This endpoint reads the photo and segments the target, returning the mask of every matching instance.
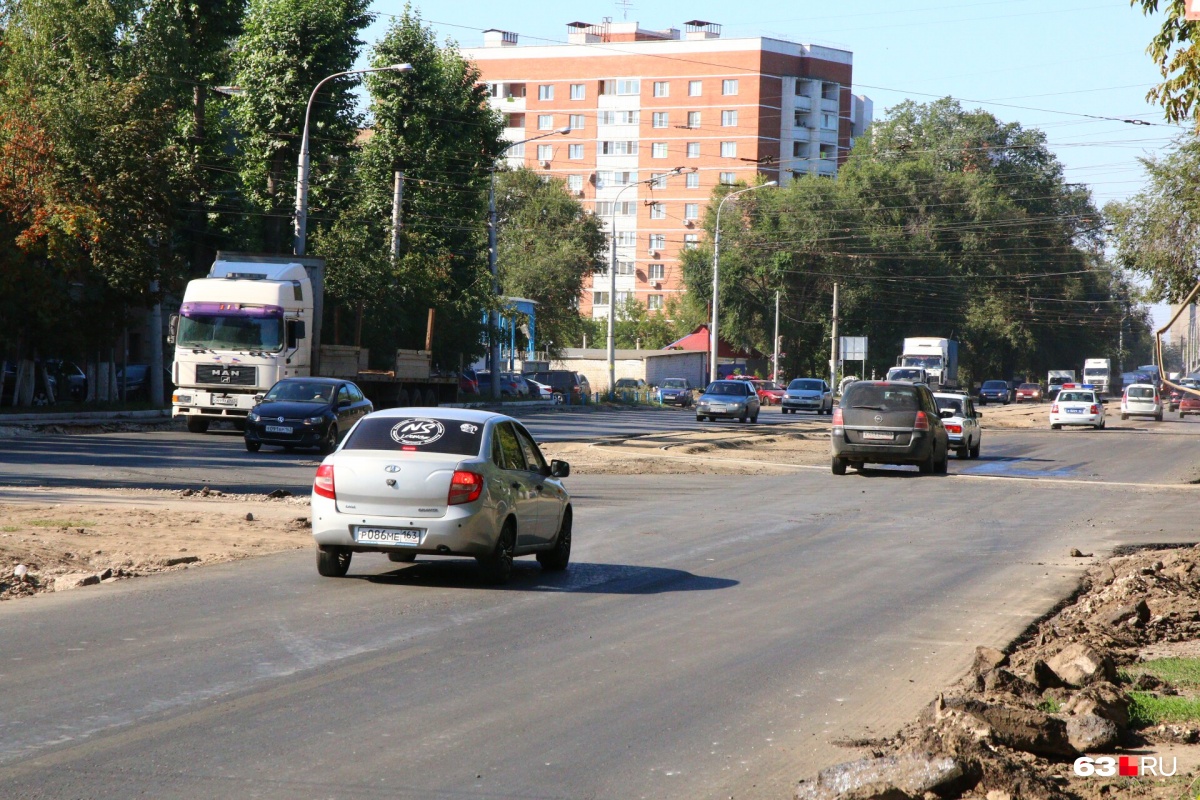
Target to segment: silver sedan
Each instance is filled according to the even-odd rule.
[[[572,537],[572,501],[561,479],[569,476],[569,463],[546,460],[527,430],[516,420],[503,415],[473,410],[438,408],[401,408],[372,413],[360,420],[337,449],[318,468],[312,492],[312,532],[317,545],[317,572],[330,578],[346,575],[353,553],[379,552],[398,562],[414,561],[417,556],[472,556],[478,561],[488,582],[503,583],[510,577],[514,556],[534,555],[545,570],[567,569]]]

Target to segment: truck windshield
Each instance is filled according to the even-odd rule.
[[[907,355],[902,357],[902,361],[901,366],[912,367],[917,367],[929,369],[934,368],[934,369],[941,368],[942,364],[942,360],[941,356],[933,355]]]
[[[1107,376],[1109,370],[1102,368],[1089,368],[1084,370],[1085,377],[1096,376]]]
[[[177,346],[185,348],[224,350],[263,351],[275,352],[281,350],[283,345],[283,322],[281,318],[270,316],[186,311],[179,321]]]

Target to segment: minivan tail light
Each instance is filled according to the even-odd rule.
[[[844,423],[843,416],[843,412],[841,407],[836,407],[833,409],[832,422],[832,427],[843,427]]]
[[[334,468],[332,464],[323,464],[318,467],[314,481],[313,488],[314,492],[319,496],[331,499],[336,500],[336,494],[334,476]]]
[[[464,470],[456,470],[452,478],[447,500],[448,505],[464,504],[477,500],[481,495],[484,483],[482,475]]]
[[[925,412],[923,411],[918,411],[916,417],[914,424],[914,430],[923,431],[929,431],[929,422]]]

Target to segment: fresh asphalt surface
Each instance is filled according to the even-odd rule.
[[[838,478],[819,468],[785,476],[576,476],[568,480],[577,510],[572,568],[564,575],[543,574],[532,559],[522,559],[511,585],[483,587],[468,560],[443,559],[398,566],[377,555],[356,555],[348,579],[320,579],[310,551],[290,553],[0,604],[0,797],[541,798],[787,798],[796,780],[858,752],[836,746],[836,739],[889,734],[966,670],[977,644],[1002,646],[1069,590],[1089,560],[1068,558],[1070,548],[1102,554],[1116,545],[1192,540],[1196,488],[1189,485],[1197,427],[1191,421],[1131,422],[1129,430],[985,432],[983,459],[951,462],[948,478],[884,469]],[[237,437],[159,433],[10,438],[0,459],[0,485],[178,486],[203,474],[229,491],[265,486],[305,487],[316,459],[311,455],[243,452]],[[605,424],[649,431],[697,425],[689,414],[613,412],[614,417],[550,414],[527,418],[543,441]]]

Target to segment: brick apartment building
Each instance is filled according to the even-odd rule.
[[[486,30],[483,47],[464,50],[464,55],[476,63],[490,89],[492,105],[506,116],[506,140],[516,142],[568,127],[570,131],[509,149],[510,166],[525,166],[559,179],[610,227],[615,211],[618,304],[631,296],[653,311],[663,310],[670,296],[683,291],[679,252],[700,243],[703,211],[717,184],[754,183],[758,176],[785,184],[797,173],[834,176],[854,140],[871,122],[871,100],[851,94],[852,53],[769,38],[721,38],[718,24],[696,20],[686,23],[683,29],[645,30],[637,22],[569,23],[566,44],[522,45],[514,32]],[[579,300],[583,315],[606,318],[610,310],[609,275],[601,272]],[[665,175],[677,167],[684,171],[649,184],[637,182]]]

